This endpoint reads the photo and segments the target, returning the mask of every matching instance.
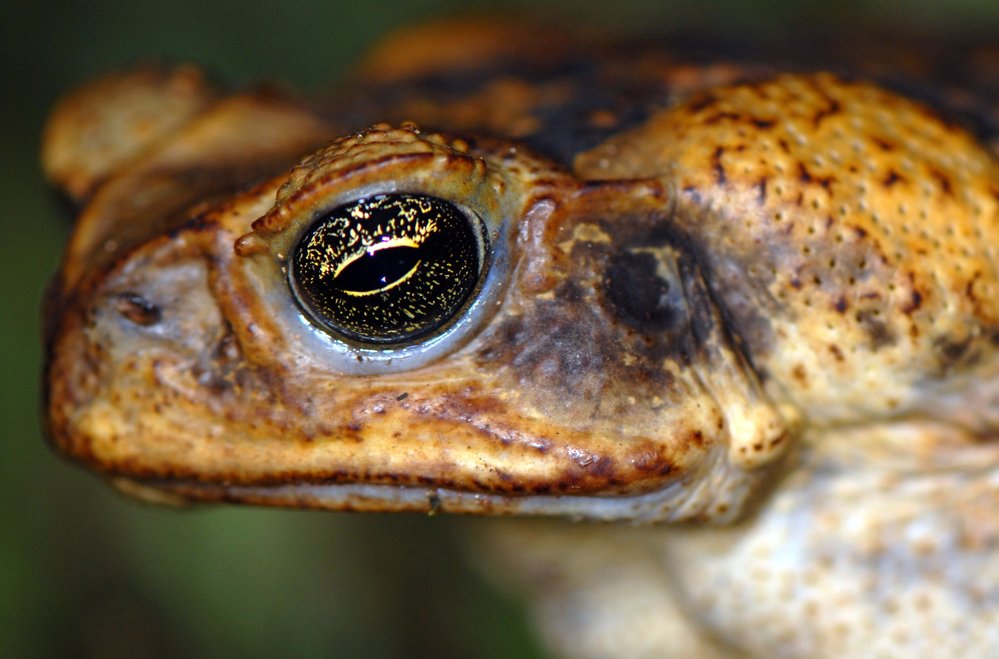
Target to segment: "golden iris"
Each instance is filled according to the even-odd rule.
[[[411,194],[386,194],[352,201],[323,214],[304,234],[292,254],[290,276],[293,290],[311,317],[328,329],[361,343],[390,344],[411,341],[446,326],[463,308],[478,283],[485,259],[486,239],[476,218],[471,218],[448,201],[430,196]]]

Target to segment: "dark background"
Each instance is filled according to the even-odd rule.
[[[196,61],[236,86],[260,79],[282,79],[307,90],[327,90],[366,46],[390,28],[471,6],[456,0],[428,0],[307,3],[300,0],[235,2],[114,0],[95,1],[5,0],[0,7],[0,298],[0,653],[5,657],[442,657],[539,656],[522,610],[510,597],[496,595],[483,581],[457,539],[479,520],[214,508],[180,512],[138,504],[121,497],[92,476],[59,460],[43,444],[38,419],[40,353],[39,300],[70,228],[55,197],[46,188],[37,165],[38,137],[47,111],[61,91],[99,73],[149,59]],[[659,1],[565,2],[512,2],[474,3],[513,12],[535,11],[617,29],[708,30],[748,37],[821,29],[849,32],[870,24],[898,32],[999,34],[999,4],[993,0],[853,2],[824,3]]]

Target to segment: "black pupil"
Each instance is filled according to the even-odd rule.
[[[412,194],[394,194],[361,199],[324,213],[305,233],[292,253],[290,275],[293,290],[313,321],[343,337],[366,344],[391,344],[413,341],[445,326],[461,312],[478,283],[485,255],[485,239],[474,220],[452,204],[439,198]]]
[[[337,278],[338,285],[345,291],[362,292],[376,292],[399,281],[414,269],[420,261],[420,249],[407,246],[382,249],[374,252],[368,252],[345,267]]]

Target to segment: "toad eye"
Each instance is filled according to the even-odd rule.
[[[291,254],[290,284],[299,302],[314,322],[343,338],[364,344],[391,345],[409,342],[444,328],[465,309],[486,268],[488,245],[480,220],[441,198],[411,194],[392,194],[360,199],[325,212],[304,234]]]

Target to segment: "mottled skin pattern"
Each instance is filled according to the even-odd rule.
[[[905,56],[906,72],[855,54],[794,70],[696,55],[678,46],[614,46],[526,27],[484,23],[434,25],[389,38],[360,68],[358,81],[328,103],[310,104],[265,91],[222,98],[192,69],[146,70],[110,77],[68,97],[52,116],[43,153],[48,174],[82,209],[48,301],[46,413],[54,446],[133,494],[157,501],[224,500],[315,508],[546,515],[644,524],[497,523],[488,546],[534,593],[540,623],[555,651],[574,657],[701,656],[981,656],[999,651],[999,168],[995,153],[999,108],[995,46],[969,51],[943,88],[904,75],[932,70]],[[319,213],[360,197],[394,191],[439,196],[482,218],[495,250],[480,296],[448,335],[389,354],[344,344],[310,324],[290,295],[285,268],[289,252]]]

